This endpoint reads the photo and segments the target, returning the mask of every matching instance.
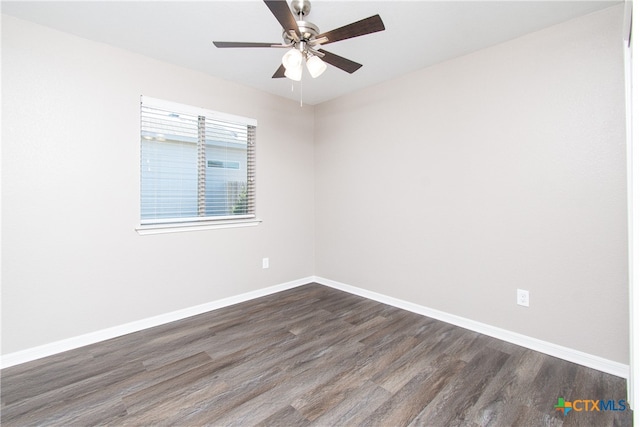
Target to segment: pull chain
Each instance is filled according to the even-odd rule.
[[[303,105],[302,84],[302,78],[301,78],[299,86],[300,88],[300,106],[302,109]],[[299,11],[298,14],[298,20],[301,21],[303,20],[304,13],[303,12],[303,7],[301,6]],[[306,53],[306,44],[304,50]]]

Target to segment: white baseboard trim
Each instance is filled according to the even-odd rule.
[[[562,359],[620,377],[629,379],[629,365],[624,364],[541,340],[486,324],[465,318],[378,293],[317,276],[313,280],[317,283],[350,293],[445,322],[508,342]]]
[[[70,338],[12,353],[0,356],[0,369],[6,368],[81,347],[164,324],[275,293],[314,282],[402,309],[442,321],[565,360],[627,379],[629,378],[629,365],[624,364],[513,332],[396,298],[318,276],[308,277],[250,292],[148,318]]]
[[[310,283],[314,281],[314,276],[288,282],[249,292],[207,303],[171,312],[113,327],[54,342],[12,353],[7,354],[0,357],[0,369],[6,368],[81,347],[164,324],[183,319],[210,311],[261,297]]]

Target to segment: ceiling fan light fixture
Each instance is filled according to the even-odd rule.
[[[379,15],[374,15],[329,31],[321,33],[318,27],[311,22],[305,20],[311,9],[310,0],[291,0],[291,8],[288,0],[262,0],[282,27],[283,43],[245,42],[234,42],[214,41],[213,44],[218,48],[289,48],[282,58],[282,63],[271,78],[279,78],[286,77],[295,81],[301,81],[305,61],[309,73],[314,79],[323,74],[328,64],[351,74],[358,70],[363,65],[321,49],[324,45],[385,30],[385,27]]]
[[[312,78],[316,78],[323,74],[327,68],[327,64],[323,61],[317,56],[313,55],[308,57],[306,62],[307,68]]]
[[[284,55],[282,59],[282,64],[287,70],[292,69],[302,68],[303,55],[298,49],[292,48],[287,51]]]

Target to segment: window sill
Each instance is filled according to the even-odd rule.
[[[196,223],[191,222],[187,223],[156,224],[150,225],[139,225],[135,230],[140,235],[162,234],[171,233],[218,229],[257,226],[263,221],[259,219],[245,219],[243,220],[238,220],[216,221]]]

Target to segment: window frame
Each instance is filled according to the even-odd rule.
[[[135,228],[139,235],[156,234],[213,229],[257,226],[262,222],[257,216],[256,207],[255,176],[255,161],[256,149],[255,138],[252,139],[253,147],[251,151],[247,147],[247,160],[252,160],[253,174],[252,173],[253,202],[254,212],[250,214],[236,215],[190,217],[142,219],[142,152],[140,150],[139,167],[139,177],[138,181],[140,193],[138,199],[138,226]],[[206,117],[207,120],[219,121],[250,126],[257,128],[257,120],[245,117],[229,114],[141,95],[140,100],[140,108],[139,147],[142,151],[142,107],[156,108],[181,114]],[[208,162],[205,161],[204,170],[208,169]]]

